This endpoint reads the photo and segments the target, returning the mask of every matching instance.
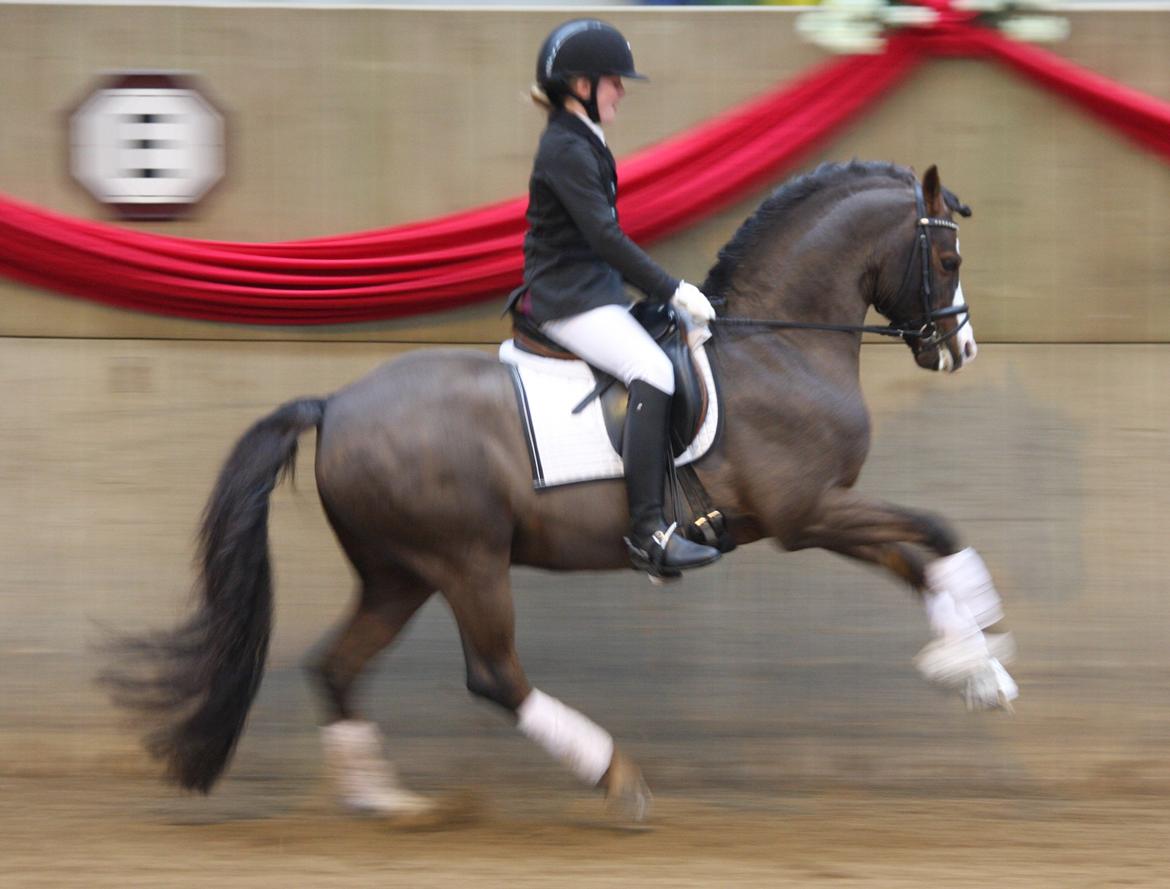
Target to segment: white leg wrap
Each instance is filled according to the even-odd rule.
[[[920,673],[931,682],[950,687],[961,686],[971,676],[984,669],[991,657],[984,634],[977,630],[965,635],[940,635],[926,645],[915,658],[915,664]]]
[[[1017,685],[1004,668],[1002,661],[1010,660],[1014,652],[1014,644],[1009,633],[985,635],[983,629],[1004,618],[1002,603],[983,561],[973,549],[968,548],[951,556],[935,560],[926,566],[927,589],[924,602],[930,624],[936,638],[925,646],[915,659],[916,667],[930,681],[960,690],[970,709],[1008,709],[1019,693]]]
[[[990,575],[981,557],[971,548],[966,548],[958,553],[932,561],[926,566],[925,573],[929,591],[936,594],[949,593],[958,605],[965,606],[981,630],[1004,618],[1002,602],[994,586]]]
[[[1018,686],[1000,662],[995,658],[990,658],[985,667],[968,678],[962,690],[968,709],[975,710],[1011,709],[1011,703],[1019,697]]]
[[[566,765],[577,777],[590,786],[596,785],[609,767],[614,748],[613,739],[609,733],[579,712],[534,688],[518,709],[518,727],[522,734],[539,744],[551,755]]]
[[[393,766],[383,756],[381,734],[373,723],[356,720],[342,720],[323,727],[321,731],[327,774],[343,806],[354,811],[388,814],[412,814],[424,812],[431,807],[430,802],[402,787]]]
[[[939,637],[964,637],[979,632],[980,628],[977,622],[967,607],[958,601],[946,590],[938,592],[928,591],[924,597],[924,605],[933,633]]]

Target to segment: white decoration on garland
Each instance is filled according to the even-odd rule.
[[[799,15],[796,20],[796,32],[804,39],[836,54],[878,54],[885,49],[887,33],[905,27],[931,27],[942,18],[938,11],[927,6],[893,3],[888,0],[826,0],[814,10]],[[1054,0],[953,0],[954,11],[979,13],[982,18],[979,25],[996,28],[1011,39],[1028,42],[1049,43],[1067,39],[1071,27],[1067,19],[1050,14],[1056,7]]]

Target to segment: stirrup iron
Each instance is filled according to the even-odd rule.
[[[650,547],[644,549],[635,543],[631,535],[624,538],[633,567],[637,570],[646,572],[652,581],[664,579],[675,579],[681,577],[681,569],[664,567],[667,546],[679,524],[675,522],[666,528],[654,531],[649,538]],[[653,552],[655,545],[658,552]]]
[[[693,543],[681,535],[676,538],[679,523],[675,522],[651,533],[645,549],[635,543],[631,537],[625,538],[632,565],[635,569],[644,571],[653,578],[679,578],[684,569],[697,568],[710,564],[720,557],[718,550]],[[673,540],[677,542],[676,549],[682,551],[672,554],[669,550]]]

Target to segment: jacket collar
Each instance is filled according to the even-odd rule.
[[[584,136],[589,139],[597,146],[608,151],[606,143],[588,122],[573,113],[559,107],[550,114],[550,124],[565,128]]]
[[[608,146],[602,129],[599,125],[588,119],[576,114],[573,115],[577,117],[577,119],[582,121],[598,139],[602,144]]]

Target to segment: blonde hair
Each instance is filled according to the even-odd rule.
[[[530,97],[534,104],[543,109],[550,112],[556,109],[552,101],[541,87],[537,84],[533,83],[530,88]]]

